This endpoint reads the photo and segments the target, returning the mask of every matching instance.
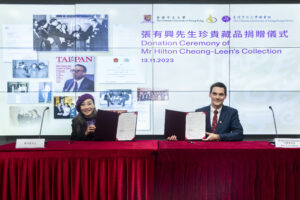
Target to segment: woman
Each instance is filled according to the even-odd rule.
[[[72,121],[72,132],[71,136],[72,140],[93,140],[93,132],[94,134],[96,128],[95,124],[96,118],[96,111],[93,96],[89,94],[85,94],[81,96],[77,100],[76,104],[76,108],[78,112],[78,114]]]
[[[82,29],[80,25],[76,25],[75,28],[75,32],[74,30],[71,34],[75,41],[74,40],[75,44],[75,49],[78,50],[86,50],[86,41],[88,38],[85,33]]]
[[[65,103],[63,106],[63,118],[69,118],[70,116],[70,108],[68,104],[69,103]]]

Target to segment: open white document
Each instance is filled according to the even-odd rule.
[[[136,132],[137,116],[137,112],[127,112],[125,113],[121,113],[118,120],[118,125],[117,130],[116,139],[120,141],[129,141],[134,139],[135,137]]]
[[[206,124],[206,118],[205,113],[201,112],[188,112],[186,116],[186,125],[185,136],[187,140],[194,140],[201,139],[205,136]]]

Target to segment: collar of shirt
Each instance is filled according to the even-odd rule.
[[[210,107],[210,121],[212,127],[213,118],[215,109],[211,106]],[[222,105],[218,110],[217,108],[218,113],[217,116],[217,121],[219,121],[220,114],[222,110],[222,106],[223,107]]]

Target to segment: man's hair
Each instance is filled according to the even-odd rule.
[[[42,20],[38,21],[38,27],[44,26],[47,22],[46,20]]]
[[[77,66],[82,67],[84,72],[87,72],[87,68],[83,65],[79,64],[76,64],[75,67]]]
[[[219,87],[224,89],[225,96],[227,96],[227,89],[224,83],[220,82],[215,82],[217,83],[212,84],[210,88],[210,92],[211,94],[214,87]]]
[[[57,19],[56,18],[52,18],[51,20],[50,18],[50,23],[55,22],[53,21],[57,21]]]

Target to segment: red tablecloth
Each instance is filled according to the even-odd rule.
[[[287,200],[300,199],[300,149],[278,149],[266,142],[175,142],[161,141],[158,148],[156,141],[116,142],[74,142],[70,145],[67,140],[57,142],[48,142],[45,149],[15,149],[14,144],[0,146],[0,199],[50,199],[81,199],[167,199],[233,199],[259,199],[263,200],[270,199]],[[156,188],[154,194],[154,178]]]
[[[46,149],[15,149],[15,144],[11,144],[0,146],[0,199],[17,200],[37,199],[50,200],[60,200],[111,199],[153,199],[154,189],[154,183],[155,163],[157,148],[157,141],[112,142],[74,142],[70,145],[68,141],[49,141],[46,145]]]
[[[209,200],[267,200],[271,199],[286,200],[300,200],[300,149],[283,149],[275,147],[266,142],[193,142],[191,143],[183,141],[177,142],[163,141],[159,143],[156,179],[156,190],[155,199],[166,200],[170,199],[177,200],[188,200],[192,199]]]

